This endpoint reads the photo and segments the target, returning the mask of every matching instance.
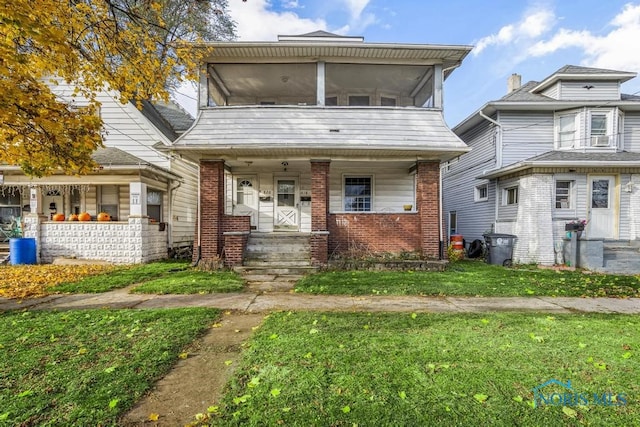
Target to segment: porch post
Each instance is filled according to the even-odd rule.
[[[130,188],[130,217],[147,217],[147,184],[140,182],[132,182],[129,184]]]
[[[225,195],[224,194],[224,160],[200,160],[200,212],[196,227],[200,227],[200,255],[202,261],[217,261],[221,255],[223,245],[222,238],[222,225],[224,210]],[[194,259],[198,260],[198,229],[196,228]]]
[[[312,233],[310,242],[312,263],[316,265],[326,264],[328,260],[328,239],[329,235],[328,226],[329,198],[329,182],[330,160],[311,160],[311,225]]]
[[[423,257],[429,259],[437,259],[439,256],[440,221],[439,223],[439,166],[438,162],[432,161],[417,161],[417,178],[416,201],[418,211],[419,213],[421,237],[420,235],[422,253]]]

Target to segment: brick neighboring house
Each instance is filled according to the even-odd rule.
[[[445,166],[443,177],[444,207],[449,234],[462,234],[467,242],[483,238],[483,233],[492,231],[517,235],[514,262],[552,264],[561,262],[567,242],[565,224],[574,221],[588,221],[579,243],[583,258],[580,265],[597,270],[624,270],[633,265],[640,272],[636,247],[640,236],[640,97],[621,93],[621,84],[635,77],[637,73],[566,65],[541,81],[531,81],[521,86],[521,77],[515,73],[508,81],[508,95],[487,103],[453,128],[454,132],[471,147],[471,151]],[[622,261],[623,249],[630,246],[629,257]]]
[[[213,50],[202,67],[199,94],[199,114],[193,127],[172,144],[171,151],[200,162],[200,224],[196,231],[196,258],[206,260],[224,257],[227,265],[242,264],[247,239],[268,236],[277,239],[298,235],[308,239],[312,264],[325,264],[330,255],[352,251],[365,253],[416,251],[429,260],[440,257],[441,234],[439,172],[440,163],[467,151],[467,147],[445,124],[442,113],[442,84],[472,48],[466,46],[421,45],[365,43],[361,37],[345,37],[320,31],[299,36],[280,36],[277,42],[222,42],[210,44]]]

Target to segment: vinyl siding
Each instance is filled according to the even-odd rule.
[[[554,149],[554,118],[553,113],[513,112],[500,112],[499,117],[499,121],[502,125],[502,167],[507,166],[531,157],[545,153]]]
[[[631,222],[630,218],[631,206],[631,193],[624,190],[631,180],[631,174],[622,174],[619,176],[620,188],[620,193],[619,201],[620,199],[619,214],[619,239],[624,240],[629,240],[631,232]]]
[[[519,186],[518,179],[507,179],[509,180],[499,181],[497,188],[498,208],[498,212],[497,219],[500,221],[514,221],[517,219],[518,209],[518,204],[508,205],[504,204],[503,198],[504,198],[503,190],[510,187]],[[519,201],[522,196],[519,189],[518,199]]]
[[[555,84],[542,91],[541,94],[554,99],[558,99],[558,96],[560,84],[559,82]]]
[[[188,246],[192,244],[194,237],[194,232],[197,213],[198,169],[194,166],[186,162],[179,160],[173,160],[170,167],[171,171],[181,176],[182,180],[177,188],[173,185],[175,189],[170,195],[165,192],[165,197],[171,196],[171,200],[168,199],[164,205],[164,220],[170,223],[171,227],[170,246],[175,247]]]
[[[625,113],[624,120],[624,147],[626,151],[636,152],[640,152],[640,113],[634,112]]]
[[[449,230],[448,218],[451,211],[457,211],[457,232],[462,235],[467,242],[477,239],[483,239],[483,233],[491,231],[495,217],[495,182],[475,179],[485,171],[495,168],[496,164],[495,152],[496,140],[498,136],[495,125],[485,120],[482,124],[461,135],[461,139],[471,147],[471,151],[460,156],[459,161],[450,165],[449,172],[443,172],[443,213],[446,223],[446,230]],[[475,201],[475,187],[486,183],[488,187],[488,201]]]
[[[560,89],[560,100],[582,100],[586,101],[609,100],[620,100],[620,86],[618,82],[592,81],[562,81]],[[589,90],[584,86],[591,87]]]

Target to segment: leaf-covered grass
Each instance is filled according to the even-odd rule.
[[[141,264],[119,267],[116,268],[103,274],[85,277],[79,280],[71,281],[54,286],[50,290],[51,292],[66,293],[99,293],[125,287],[136,283],[140,283],[187,269],[189,266],[188,262],[182,261],[162,261],[146,264]]]
[[[0,296],[11,298],[23,298],[43,296],[51,293],[51,288],[57,286],[65,287],[64,282],[77,281],[101,281],[117,268],[106,265],[16,265],[14,266],[0,266]]]
[[[218,310],[197,308],[170,310],[97,310],[54,312],[7,312],[0,314],[0,425],[15,425],[34,426],[38,425],[77,426],[117,425],[118,416],[132,406],[178,359],[178,355],[216,319]]]
[[[184,294],[234,292],[242,291],[243,287],[244,281],[237,273],[228,271],[201,271],[192,269],[184,271],[178,272],[145,282],[131,290],[131,292],[138,293],[163,294]]]
[[[573,296],[640,297],[640,276],[623,276],[599,274],[588,274],[578,271],[558,271],[547,269],[540,269],[533,266],[520,266],[516,268],[507,268],[476,261],[464,261],[451,265],[445,272],[345,271],[331,271],[307,276],[297,283],[295,291],[318,294],[371,295],[417,295],[440,296]]]
[[[436,314],[298,313],[273,313],[251,340],[221,402],[212,402],[208,416],[214,425],[232,426],[259,425],[358,425],[365,426],[418,425],[433,426],[469,425],[526,426],[567,425],[637,425],[640,418],[638,371],[640,367],[640,317],[621,315],[572,315],[550,316],[543,314]],[[554,405],[539,402],[534,408],[534,388],[551,379],[570,381],[575,394],[583,393],[587,400]],[[562,394],[567,390],[551,384],[541,390],[547,397],[555,392]]]

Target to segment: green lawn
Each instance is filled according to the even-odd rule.
[[[550,316],[542,314],[429,314],[303,313],[283,312],[271,315],[252,338],[222,401],[209,408],[209,423],[226,426],[289,425],[302,426],[409,426],[496,425],[500,426],[603,425],[637,426],[640,418],[638,372],[640,368],[640,317],[619,315],[572,315]],[[538,398],[538,406],[534,407],[534,388],[551,379],[570,381],[574,391],[565,404],[551,405]],[[548,398],[555,392],[563,394],[565,389],[550,384],[541,391]]]
[[[373,295],[480,296],[581,296],[640,297],[640,276],[621,276],[598,274],[586,274],[579,271],[557,271],[537,268],[532,266],[520,266],[516,268],[506,268],[477,261],[463,261],[451,265],[443,272],[345,271],[331,271],[307,276],[297,283],[295,288],[296,292],[320,294]]]
[[[228,271],[200,271],[192,269],[165,275],[159,278],[147,281],[132,289],[132,293],[169,294],[186,294],[207,293],[230,292],[239,292],[243,290],[244,281],[237,273]]]
[[[234,292],[242,291],[244,282],[237,273],[226,271],[204,271],[190,267],[189,263],[184,261],[162,261],[152,263],[121,267],[106,273],[86,277],[76,282],[59,284],[48,290],[60,293],[95,293],[106,292],[138,283],[130,292],[139,293],[170,294],[190,294],[201,293]]]
[[[64,426],[99,426],[116,425],[117,417],[132,406],[178,359],[178,355],[217,318],[219,310],[197,308],[193,309],[159,310],[96,310],[53,312],[0,312],[0,425],[23,426],[49,425]]]

